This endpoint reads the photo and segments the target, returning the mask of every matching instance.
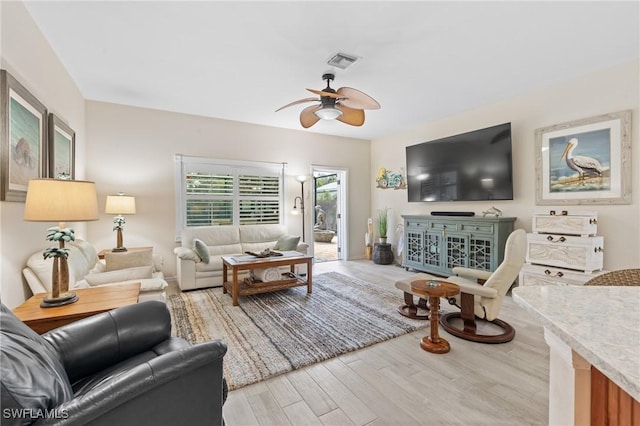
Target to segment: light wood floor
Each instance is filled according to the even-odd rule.
[[[500,317],[514,326],[517,334],[512,342],[499,345],[478,344],[459,339],[441,330],[441,335],[451,343],[451,353],[440,355],[430,354],[420,349],[419,340],[428,333],[428,328],[230,392],[224,408],[224,417],[227,425],[517,425],[548,425],[548,349],[543,339],[542,327],[533,322],[529,316],[507,296]],[[327,262],[314,265],[314,274],[335,271],[360,278],[371,283],[393,289],[395,280],[414,274],[396,266],[382,266],[364,260]],[[456,308],[445,303],[442,307],[446,312]],[[399,292],[398,305],[403,300]]]

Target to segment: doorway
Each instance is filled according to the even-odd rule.
[[[346,195],[346,170],[314,166],[312,171],[313,207],[313,228],[314,262],[322,262],[346,259],[345,236],[347,235],[345,215]]]

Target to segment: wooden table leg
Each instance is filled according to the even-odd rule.
[[[238,306],[238,270],[236,267],[232,267],[232,302],[233,306]]]
[[[463,333],[474,335],[476,334],[476,324],[474,310],[474,295],[469,293],[461,292],[461,317],[463,321],[464,326]]]
[[[307,293],[310,294],[312,293],[312,263],[311,259],[306,260],[307,268]]]
[[[440,313],[439,314],[440,302],[440,297],[429,296],[430,312],[430,336],[423,337],[420,344],[422,349],[429,352],[440,354],[450,352],[450,347],[448,341],[443,338],[439,337],[438,329]]]
[[[224,261],[223,263],[223,294],[225,294],[227,293],[227,289],[225,285],[225,284],[228,280],[227,264]]]

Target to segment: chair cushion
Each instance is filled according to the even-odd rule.
[[[193,247],[193,239],[197,238],[203,241],[208,246],[231,245],[240,243],[240,238],[239,227],[235,226],[213,226],[209,227],[193,227],[187,228],[182,231],[181,243],[183,247]]]
[[[206,244],[201,240],[197,238],[193,238],[194,244],[194,250],[196,253],[204,263],[209,263],[210,259],[209,254],[209,250]]]
[[[276,250],[289,251],[296,250],[301,236],[283,235],[278,240],[273,248]]]
[[[273,247],[273,242],[276,242],[282,235],[286,234],[286,228],[282,225],[271,224],[269,225],[245,225],[239,226],[240,241],[243,246],[253,243],[271,243],[270,247]]]
[[[0,361],[1,383],[1,403],[3,410],[10,409],[31,409],[36,414],[55,407],[73,398],[73,392],[62,364],[54,351],[46,341],[23,323],[3,304],[0,313],[0,345],[1,357]]]
[[[139,279],[152,278],[152,266],[142,266],[138,267],[135,267],[110,271],[106,272],[89,274],[84,279],[92,286],[107,284]]]
[[[105,253],[106,271],[111,271],[135,267],[146,266],[153,266],[153,248],[142,250],[135,250],[123,252],[109,252]]]

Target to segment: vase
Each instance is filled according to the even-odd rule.
[[[384,244],[388,243],[387,242],[387,237],[379,237],[379,243]]]

